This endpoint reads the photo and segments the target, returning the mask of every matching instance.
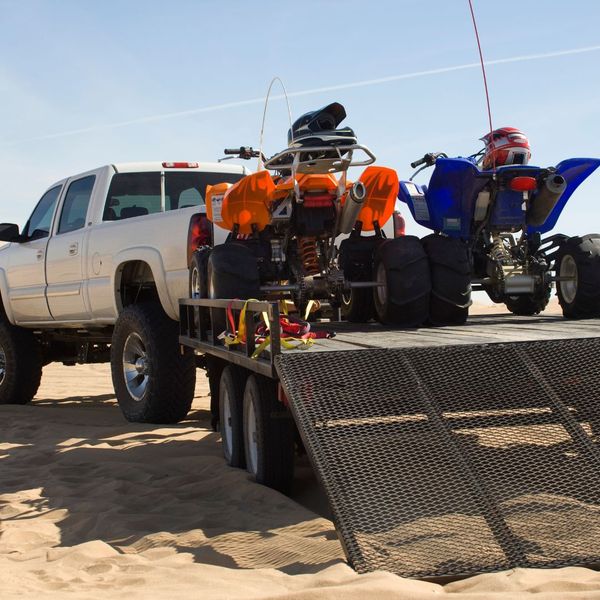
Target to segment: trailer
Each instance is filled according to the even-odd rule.
[[[194,348],[209,377],[214,424],[220,420],[226,460],[231,466],[246,467],[258,482],[286,492],[292,483],[295,451],[304,449],[326,494],[340,540],[350,565],[359,573],[383,569],[402,576],[439,581],[518,567],[600,566],[600,420],[597,404],[600,391],[600,319],[571,320],[550,316],[487,315],[470,317],[465,325],[405,330],[387,328],[375,323],[325,322],[313,327],[335,331],[337,336],[300,349],[286,350],[279,328],[279,305],[274,301],[180,300],[180,344]],[[220,334],[231,319],[246,334],[227,346]],[[270,323],[270,337],[258,349],[255,331],[264,322]]]

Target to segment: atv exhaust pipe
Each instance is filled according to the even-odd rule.
[[[366,197],[366,190],[365,186],[361,181],[357,181],[352,186],[347,195],[345,203],[341,210],[338,229],[338,233],[349,234],[353,228]]]
[[[540,189],[531,199],[529,208],[527,212],[527,225],[534,226],[540,226],[544,224],[566,189],[567,185],[565,178],[561,175],[555,173],[549,175],[544,181]]]

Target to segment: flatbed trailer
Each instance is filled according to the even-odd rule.
[[[336,336],[300,350],[282,350],[278,303],[217,300],[180,300],[181,345],[190,346],[205,357],[211,386],[213,415],[218,409],[219,379],[226,368],[234,369],[239,384],[259,380],[264,403],[263,424],[257,431],[247,409],[237,416],[265,453],[272,455],[273,481],[263,468],[256,480],[284,489],[291,463],[281,459],[293,444],[296,429],[329,501],[334,522],[349,563],[358,573],[382,569],[404,576],[440,581],[517,567],[599,566],[600,562],[600,418],[597,405],[600,394],[600,319],[574,321],[552,316],[520,317],[509,315],[474,316],[463,326],[402,330],[385,328],[378,324],[322,323],[313,327],[336,331]],[[226,347],[219,335],[230,311],[237,325],[245,305],[246,341]],[[265,320],[272,324],[270,345],[256,358],[255,326]],[[238,408],[249,403],[238,397]]]

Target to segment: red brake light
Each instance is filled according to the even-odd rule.
[[[520,192],[531,191],[537,188],[537,182],[536,178],[532,177],[522,176],[517,176],[512,179],[509,184],[511,190]]]
[[[400,212],[394,211],[393,216],[393,226],[394,238],[401,237],[405,235],[405,220]]]
[[[163,162],[162,164],[163,168],[198,168],[199,166],[200,165],[196,162]]]
[[[207,245],[212,245],[212,226],[209,220],[205,214],[196,214],[191,217],[188,233],[187,252],[187,260],[189,266],[193,254],[199,247]]]

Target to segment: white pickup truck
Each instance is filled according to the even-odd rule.
[[[175,422],[186,416],[193,398],[196,368],[193,352],[181,353],[178,341],[178,299],[189,294],[189,262],[197,246],[223,241],[213,239],[213,230],[205,215],[204,197],[206,186],[225,181],[233,183],[249,172],[242,166],[216,163],[148,162],[108,165],[55,182],[42,196],[22,231],[14,224],[0,224],[0,241],[9,242],[0,248],[0,403],[25,403],[31,400],[39,387],[43,365],[56,360],[68,364],[110,361],[116,396],[127,420],[147,422]],[[217,228],[214,234],[225,236],[226,232]]]

